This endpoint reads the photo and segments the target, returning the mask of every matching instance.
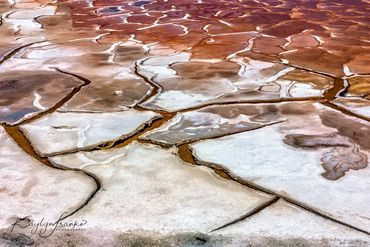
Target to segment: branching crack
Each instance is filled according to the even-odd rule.
[[[237,100],[221,102],[215,102],[205,103],[197,106],[181,109],[177,111],[173,111],[172,113],[180,113],[194,111],[211,106],[233,105],[242,104],[267,104],[272,103],[293,102],[303,102],[308,101],[323,102],[327,101],[322,97],[318,96],[313,96],[313,97],[291,98],[278,98],[274,99],[252,100]],[[148,110],[157,111],[159,111],[150,107],[143,106],[139,106],[143,109]]]
[[[153,97],[160,93],[162,91],[162,87],[158,84],[156,83],[152,80],[148,78],[144,75],[140,73],[140,68],[138,67],[150,58],[143,59],[145,60],[135,62],[134,72],[135,74],[136,75],[141,78],[148,84],[152,87],[152,88],[149,94],[148,94],[144,97],[138,102],[136,104],[137,107],[141,109],[138,105],[143,103],[149,100]]]
[[[259,205],[255,208],[243,215],[225,224],[210,231],[211,232],[217,231],[221,229],[225,228],[229,226],[237,223],[244,220],[245,219],[259,213],[259,212],[272,205],[276,203],[280,198],[276,196],[273,196],[271,199]]]
[[[56,166],[50,163],[48,159],[40,156],[35,150],[32,145],[20,129],[19,125],[31,122],[45,115],[52,113],[70,99],[81,90],[81,88],[91,83],[89,80],[83,77],[62,70],[58,68],[55,69],[60,72],[77,78],[84,82],[84,83],[77,87],[73,88],[73,90],[55,105],[46,111],[37,114],[32,117],[14,125],[4,124],[6,123],[1,124],[4,128],[7,133],[17,144],[21,149],[34,158],[39,161],[43,164],[50,167],[61,170],[66,170],[81,173],[93,180],[95,184],[95,187],[86,200],[72,212],[62,218],[64,219],[72,215],[88,204],[88,203],[95,195],[99,191],[101,187],[101,183],[99,179],[93,174],[89,172],[85,171],[81,169],[70,168],[68,167]]]
[[[222,177],[226,177],[229,179],[239,183],[240,184],[255,190],[263,192],[268,194],[273,195],[279,199],[282,199],[296,206],[329,220],[330,220],[343,226],[345,226],[357,231],[370,235],[370,232],[347,223],[321,212],[299,201],[282,194],[276,192],[262,186],[260,186],[252,182],[246,180],[235,175],[231,172],[223,167],[217,164],[198,160],[192,153],[193,159],[197,165],[200,165],[208,167],[214,170],[216,174],[222,174]],[[239,217],[236,221],[239,221]]]
[[[31,122],[44,116],[54,112],[63,105],[76,95],[82,88],[90,84],[92,82],[86,78],[83,77],[73,73],[67,72],[59,68],[54,68],[59,72],[68,75],[72,76],[82,81],[83,81],[83,83],[77,87],[74,87],[70,93],[69,93],[65,96],[53,106],[49,108],[45,111],[40,112],[31,117],[17,123],[16,125],[26,124]]]
[[[62,220],[63,220],[79,211],[82,208],[88,204],[89,202],[101,188],[101,183],[99,179],[93,174],[87,171],[81,169],[69,168],[70,167],[57,166],[53,164],[46,158],[41,157],[38,155],[29,141],[26,137],[20,130],[18,126],[13,126],[2,124],[2,125],[7,133],[17,144],[23,151],[43,164],[49,167],[60,170],[77,172],[84,175],[93,180],[95,185],[88,197],[75,209],[67,215],[63,216]]]
[[[179,148],[184,145],[186,144],[188,145],[198,141],[210,139],[219,138],[227,136],[245,132],[255,130],[266,127],[285,122],[289,121],[285,119],[286,120],[274,121],[269,123],[261,124],[263,123],[258,123],[259,125],[251,127],[247,129],[233,130],[235,131],[231,130],[227,133],[219,134],[216,133],[212,135],[204,137],[205,138],[199,138],[195,137],[190,139],[184,139],[179,142],[175,144],[166,142],[161,140],[151,139],[147,137],[140,137],[140,140],[146,142],[150,143],[164,147],[170,147],[174,145],[175,145]],[[256,122],[252,122],[252,123],[257,124]]]
[[[127,141],[132,140],[131,142],[144,132],[148,131],[148,128],[153,125],[151,124],[162,119],[162,117],[161,116],[157,116],[153,118],[138,126],[135,130],[130,133],[121,136],[113,140],[111,140],[92,145],[82,148],[76,148],[72,150],[65,150],[65,151],[48,154],[47,157],[52,157],[62,155],[66,155],[76,153],[81,151],[88,152],[98,150],[105,150],[110,149],[114,147],[116,147],[122,143],[129,142]]]
[[[329,101],[326,102],[323,102],[321,103],[328,107],[329,107],[344,114],[350,116],[360,119],[370,122],[370,118],[364,115],[361,115],[349,110],[345,108],[335,104]]]
[[[177,113],[186,112],[197,110],[210,106],[221,105],[230,105],[247,103],[250,104],[258,104],[288,102],[313,101],[321,103],[345,114],[368,121],[370,121],[369,117],[361,116],[343,108],[331,103],[345,87],[342,79],[326,73],[300,67],[296,65],[281,63],[285,65],[334,79],[334,84],[332,88],[326,90],[323,97],[285,98],[261,100],[240,100],[225,102],[216,102],[206,103],[199,106],[192,107],[173,112],[152,109],[147,109],[152,111],[161,114],[163,118],[147,122],[131,135],[122,137],[118,140],[107,142],[90,149],[87,151],[116,148],[126,146],[135,141],[143,143],[148,143],[151,141],[138,139],[140,136],[147,132],[160,127],[172,119]],[[279,200],[282,199],[294,205],[331,221],[369,235],[369,232],[347,223],[343,222],[285,195],[281,194],[239,177],[223,167],[217,164],[197,160],[189,146],[190,141],[184,144],[178,145],[178,155],[182,161],[196,165],[210,167],[215,173],[224,178],[232,180],[246,187],[272,195],[271,199],[259,205],[252,210],[229,222],[212,230],[212,232],[222,229],[257,214],[275,203]],[[95,185],[88,198],[75,209],[67,215],[62,218],[65,219],[73,215],[83,208],[91,201],[101,188],[101,182],[96,175],[83,169],[73,168],[63,166],[52,163],[49,159],[39,156],[29,141],[19,128],[20,124],[29,123],[46,115],[54,112],[78,93],[84,87],[92,82],[86,78],[55,67],[58,72],[75,77],[83,82],[80,86],[76,87],[69,93],[54,105],[47,110],[39,113],[14,125],[1,124],[7,133],[22,149],[26,153],[45,165],[52,168],[60,170],[71,171],[82,174],[93,180]],[[142,104],[150,100],[162,92],[163,87],[150,78],[148,78],[140,72],[140,66],[149,58],[135,62],[134,74],[141,78],[153,88],[134,106],[135,110],[142,111],[147,110]],[[23,49],[38,43],[48,42],[44,39],[43,41],[33,42],[16,48],[10,51],[0,58],[0,65],[5,62]],[[208,35],[200,41],[193,48],[198,46],[209,37]],[[41,16],[34,17],[34,21],[42,25],[38,20]],[[104,36],[101,36],[94,41],[97,42]],[[1,14],[0,26],[4,17]],[[273,124],[280,123],[280,122],[271,123]],[[215,137],[205,139],[211,139]]]

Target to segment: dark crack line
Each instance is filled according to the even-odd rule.
[[[279,199],[283,199],[288,202],[298,207],[308,211],[314,214],[322,217],[326,219],[360,232],[370,235],[370,232],[347,223],[330,216],[302,203],[299,201],[283,195],[249,181],[235,175],[230,171],[220,165],[214,163],[202,161],[197,159],[194,155],[194,153],[192,153],[193,158],[197,165],[205,166],[210,168],[214,170],[217,175],[219,170],[220,171],[228,176],[229,179],[234,181],[240,184],[250,188],[256,190],[278,197]]]
[[[289,63],[277,62],[280,64],[300,70],[307,71],[305,72],[310,72],[314,74],[320,75],[325,77],[329,77],[333,79],[338,79],[338,77],[334,75],[323,72],[317,71],[307,68],[296,65],[294,65]]]
[[[297,69],[305,71],[311,73],[319,75],[326,77],[329,77],[333,79],[338,79],[338,77],[334,75],[327,73],[303,67],[289,63],[284,63],[280,57],[276,55],[268,54],[265,53],[252,51],[250,50],[249,52],[256,54],[260,54],[273,58],[275,58],[280,61],[267,61],[267,62],[276,64],[280,64]],[[247,56],[246,56],[247,58],[255,60],[259,60],[257,59],[254,59]],[[234,57],[232,57],[226,60],[232,61],[232,58]],[[265,60],[261,60],[259,61],[264,61],[269,60],[267,59]],[[242,57],[244,56],[239,56]],[[237,52],[236,54],[238,54]]]
[[[86,206],[88,205],[88,204],[95,196],[100,190],[102,186],[102,184],[98,177],[94,174],[90,172],[83,169],[73,168],[68,167],[60,165],[58,165],[49,160],[48,160],[53,168],[68,171],[73,171],[79,173],[81,173],[89,177],[94,180],[95,186],[94,192],[93,190],[88,197],[83,203],[70,213],[62,217],[61,220],[64,220],[69,217],[75,214]]]
[[[351,86],[348,80],[350,78],[342,78],[343,83],[342,90],[341,90],[338,92],[336,97],[338,96],[347,98],[346,94],[347,94],[350,87]]]
[[[169,147],[176,146],[178,147],[184,145],[188,145],[199,141],[204,140],[219,138],[228,136],[241,133],[259,129],[262,128],[282,123],[288,121],[286,120],[279,120],[281,121],[276,121],[264,124],[259,123],[255,122],[250,122],[253,124],[260,124],[260,125],[252,127],[248,129],[244,129],[236,131],[231,131],[228,133],[220,134],[216,134],[202,138],[196,139],[190,139],[186,140],[186,139],[178,143],[167,143],[163,141],[157,140],[153,140],[149,138],[145,137],[140,137],[140,140],[164,147],[168,148]]]
[[[19,11],[20,10],[13,10],[11,7],[10,11],[3,13],[2,14],[2,18],[3,20],[8,19],[9,19],[9,16]]]
[[[46,30],[44,26],[44,24],[42,24],[39,20],[39,18],[46,17],[48,17],[55,16],[55,12],[54,15],[40,15],[36,17],[33,18],[33,21],[38,24],[40,25],[40,29]]]
[[[290,67],[300,70],[302,70],[308,72],[326,77],[329,77],[333,79],[338,79],[338,77],[334,75],[327,73],[310,69],[311,68],[302,67],[298,65],[296,65],[289,63],[284,63],[280,57],[278,56],[272,56],[271,54],[267,54],[258,52],[250,51],[252,53],[265,55],[269,57],[273,57],[279,60],[281,62],[275,61],[267,61],[271,63],[281,64]]]
[[[271,205],[275,203],[280,199],[283,199],[292,204],[337,223],[351,228],[369,235],[370,233],[366,231],[331,217],[301,203],[293,199],[278,194],[265,188],[239,178],[235,176],[228,171],[215,164],[206,164],[196,160],[192,153],[191,154],[193,159],[197,165],[203,165],[211,168],[218,174],[216,171],[221,171],[229,176],[229,178],[243,185],[251,188],[274,196],[272,199],[260,205],[254,209],[232,221],[212,230],[211,232],[216,231],[243,220],[256,214]],[[101,188],[101,182],[95,175],[82,169],[72,168],[62,166],[54,164],[48,160],[39,156],[35,151],[30,143],[28,142],[30,147],[32,150],[32,154],[26,151],[22,146],[11,134],[9,128],[14,128],[21,133],[17,126],[5,126],[4,127],[9,135],[22,149],[33,157],[45,164],[56,169],[72,171],[84,174],[94,180],[96,187],[85,202],[72,212],[62,218],[65,219],[76,213],[88,204],[89,202]],[[247,104],[258,103],[267,103],[290,102],[298,101],[323,100],[323,97],[308,97],[306,98],[294,98],[270,100],[237,101],[217,103],[212,103],[190,108],[184,109],[176,112],[183,112],[190,111],[213,105],[227,105],[249,103]],[[85,83],[80,86],[73,89],[72,92],[65,97],[55,105],[47,110],[33,117],[22,122],[21,124],[30,122],[54,111],[69,100],[82,89],[81,88],[91,83],[91,81],[83,77],[59,69],[55,69],[59,72],[73,76],[83,81]],[[162,89],[161,86],[140,73],[139,63],[136,61],[134,73],[141,78],[152,87],[150,93],[140,100],[136,105],[146,102],[160,93]],[[4,56],[0,61],[1,64],[22,49],[37,43],[46,42],[44,41],[32,43],[16,48]],[[333,78],[337,78],[325,73],[314,71],[289,64],[282,64],[317,74]],[[151,123],[144,125],[143,129],[128,139],[134,140],[136,136],[140,135],[147,131],[151,125]],[[331,93],[330,98],[334,98],[339,91],[332,95],[333,90],[327,90]],[[118,143],[109,144],[109,148],[119,145]],[[127,139],[123,141],[125,146],[129,144]],[[141,106],[135,107],[140,110],[143,110]],[[159,110],[148,109],[157,112],[161,112]],[[141,64],[148,59],[141,61]],[[22,134],[27,141],[28,141],[26,137]],[[332,104],[328,102],[324,104]],[[158,127],[162,126],[162,122]],[[188,145],[185,146],[188,150]],[[334,84],[334,89],[336,89]]]
[[[20,125],[29,123],[46,115],[50,114],[54,112],[63,105],[71,99],[84,87],[90,84],[92,82],[86,78],[83,77],[76,74],[70,73],[58,68],[55,68],[57,71],[63,74],[69,75],[78,79],[82,81],[83,83],[77,87],[73,87],[73,89],[53,106],[48,108],[47,110],[43,111],[37,113],[31,117],[20,121],[13,125],[14,126],[18,126]]]
[[[137,106],[142,103],[146,102],[157,95],[162,91],[162,87],[161,86],[145,76],[145,75],[142,74],[141,75],[139,66],[141,65],[150,58],[146,58],[140,62],[135,62],[134,73],[136,75],[142,79],[153,88],[151,90],[148,94],[135,104]]]
[[[313,96],[313,97],[291,98],[277,98],[273,99],[257,100],[237,100],[221,102],[213,102],[202,104],[197,106],[180,109],[172,111],[166,111],[163,109],[156,109],[149,106],[141,105],[139,106],[142,108],[146,110],[171,112],[172,113],[180,113],[198,110],[211,106],[233,105],[242,104],[269,104],[287,102],[303,102],[307,101],[324,102],[326,98],[319,96]]]
[[[151,140],[141,136],[150,131],[152,131],[161,127],[172,119],[176,113],[169,114],[158,111],[153,111],[163,116],[151,120],[146,123],[135,131],[133,135],[127,136],[119,139],[115,141],[109,141],[96,146],[96,147],[84,150],[82,149],[55,154],[48,155],[48,157],[52,157],[58,155],[64,155],[74,153],[81,151],[88,151],[105,150],[114,148],[118,148],[126,146],[133,141],[137,141],[141,143],[148,143],[161,146],[163,148],[169,148],[175,146],[179,149],[184,149],[184,145],[186,150],[189,144],[202,140],[217,138],[235,134],[252,130],[254,130],[273,125],[282,123],[288,120],[282,120],[269,123],[254,127],[253,129],[243,130],[235,132],[204,138],[199,139],[195,140],[191,140],[177,144],[168,144]]]
[[[319,71],[314,70],[309,68],[303,67],[289,63],[285,63],[282,59],[284,59],[277,55],[269,54],[261,52],[258,52],[250,50],[248,51],[251,52],[251,53],[261,55],[261,54],[268,57],[277,59],[279,61],[271,61],[271,59],[260,60],[261,61],[267,61],[265,62],[280,64],[297,69],[323,76],[328,77],[335,79],[338,79],[338,77],[334,75],[327,73]],[[248,56],[239,56],[242,57],[242,58],[245,57],[255,60],[259,60],[260,59],[255,59],[251,58]],[[228,59],[228,60],[232,60],[232,57]],[[238,53],[239,52],[235,53],[238,54]]]
[[[364,120],[365,121],[370,122],[370,118],[366,116],[358,114],[350,110],[333,103],[334,102],[326,101],[328,102],[323,102],[322,104],[333,109],[342,113],[348,116],[349,116]]]
[[[90,194],[85,201],[70,213],[62,217],[62,221],[63,220],[79,211],[81,209],[88,204],[101,188],[101,183],[98,177],[91,173],[87,171],[80,169],[66,167],[60,166],[55,165],[46,158],[39,156],[35,150],[32,145],[26,137],[20,130],[18,126],[13,126],[2,124],[2,125],[7,133],[20,148],[27,154],[46,166],[52,168],[59,170],[76,172],[88,177],[88,178],[93,180],[95,185],[94,190]]]
[[[309,72],[334,79],[334,83],[332,87],[326,90],[325,91],[324,96],[320,98],[326,102],[319,102],[326,106],[331,108],[344,114],[370,122],[370,118],[365,116],[360,115],[350,110],[343,107],[337,105],[329,101],[335,100],[338,96],[342,96],[345,98],[349,98],[342,95],[343,94],[344,94],[350,85],[351,84],[346,85],[345,80],[351,77],[369,75],[367,74],[354,74],[350,76],[347,76],[340,78],[336,76],[322,72],[317,71],[307,68],[302,67],[288,63],[279,62],[277,63],[281,64]],[[277,103],[275,102],[269,102],[272,103]],[[277,62],[273,62],[271,63],[275,63]]]
[[[365,121],[370,122],[370,118],[356,113],[344,107],[337,105],[332,102],[344,93],[345,93],[349,86],[351,86],[347,83],[344,83],[346,79],[342,79],[336,78],[338,79],[335,79],[333,87],[331,89],[327,90],[325,94],[324,93],[325,102],[319,102],[324,105],[342,113],[345,115],[353,117],[364,120]],[[348,99],[348,97],[344,97],[342,98]]]
[[[73,90],[55,105],[46,111],[37,114],[32,117],[21,122],[15,125],[12,125],[4,123],[0,124],[3,126],[7,133],[17,144],[23,151],[43,164],[47,166],[55,169],[75,172],[83,174],[91,179],[93,179],[95,184],[95,188],[84,202],[74,210],[70,213],[62,218],[63,220],[79,211],[88,204],[101,188],[101,182],[98,177],[91,173],[82,169],[72,168],[54,165],[46,158],[42,157],[36,152],[31,143],[20,129],[19,126],[21,124],[28,123],[45,115],[51,113],[55,111],[61,106],[69,100],[76,94],[85,86],[92,82],[88,79],[78,75],[64,71],[58,68],[55,68],[58,72],[72,76],[84,82],[84,83],[77,87],[73,88]]]
[[[139,71],[139,65],[141,65],[146,61],[151,58],[147,58],[139,64],[135,63],[135,74],[140,77],[144,80],[154,88],[155,88],[149,95],[137,103],[136,105],[140,105],[140,107],[146,109],[155,111],[157,110],[169,112],[177,112],[175,113],[191,111],[200,109],[204,107],[218,105],[228,105],[246,103],[252,104],[267,103],[289,102],[296,101],[310,101],[317,100],[315,101],[325,100],[325,96],[298,97],[286,98],[280,98],[261,100],[236,100],[221,102],[215,102],[218,99],[212,100],[214,102],[205,103],[201,104],[197,106],[181,109],[177,109],[173,111],[167,111],[164,109],[154,109],[150,107],[144,106],[142,105],[158,95],[163,91],[163,87],[159,84],[150,79],[143,75]],[[335,80],[338,79],[331,75],[326,74],[314,71],[308,69],[291,66],[290,64],[284,64],[286,65],[312,73],[331,78]],[[174,62],[166,66],[168,67],[176,72],[176,76],[178,72],[173,68],[173,65],[177,64],[182,62]],[[335,83],[334,83],[333,87],[326,90],[325,89],[325,93],[332,92],[332,89],[336,90]],[[226,93],[223,97],[228,95]],[[230,62],[234,63],[231,59]]]
[[[47,42],[47,40],[43,40],[43,41],[32,42],[21,46],[11,50],[3,56],[0,59],[0,65],[2,64],[13,57],[16,54],[23,49],[33,45],[36,44],[40,43]]]
[[[276,203],[280,198],[276,196],[273,196],[271,199],[259,205],[255,208],[243,215],[225,224],[210,231],[210,233],[225,228],[229,226],[237,223],[246,219],[247,218],[259,213],[260,212],[266,208]]]
[[[0,13],[0,25],[1,27],[4,23],[5,18],[3,16],[4,13]]]
[[[197,110],[210,106],[232,105],[239,104],[268,104],[286,102],[296,102],[313,101],[317,101],[317,102],[326,100],[323,97],[319,96],[314,96],[314,97],[294,98],[279,98],[275,99],[257,100],[238,100],[226,102],[214,102],[202,105],[203,106],[198,106],[177,111],[180,112],[186,112],[190,111]]]
[[[329,89],[325,91],[324,96],[324,97],[327,101],[334,100],[346,87],[343,79],[339,78],[336,78],[335,77],[333,86]]]
[[[243,220],[258,213],[264,209],[278,201],[279,199],[283,199],[288,202],[307,211],[339,224],[369,235],[369,232],[352,225],[336,219],[308,206],[303,204],[300,202],[258,185],[244,180],[234,175],[227,170],[215,164],[208,164],[200,161],[195,158],[189,147],[189,141],[178,146],[179,151],[178,155],[180,159],[187,163],[191,163],[197,165],[201,165],[209,167],[215,171],[215,173],[222,177],[231,179],[232,180],[250,188],[275,196],[273,199],[263,204],[251,211],[230,222],[211,231],[216,231]],[[254,103],[275,103],[284,102],[307,101],[311,101],[315,100],[326,105],[333,106],[328,100],[335,99],[338,94],[343,90],[344,84],[341,79],[328,75],[315,72],[316,71],[306,70],[323,76],[328,76],[334,79],[334,84],[331,89],[326,90],[325,95],[322,97],[291,98],[272,100],[241,101],[226,102],[220,103],[212,103],[200,106],[185,109],[177,111],[174,113],[186,112],[200,109],[208,106],[217,105],[247,104]],[[143,141],[152,143],[154,142],[152,142],[147,140]],[[158,145],[158,142],[153,144]]]
[[[333,75],[313,70],[288,63],[276,62],[279,64],[281,64],[311,73],[326,77],[332,78],[334,81],[332,87],[326,89],[323,96],[318,96],[295,98],[283,98],[260,100],[238,100],[223,102],[213,102],[202,104],[197,106],[180,109],[173,111],[167,111],[164,109],[155,109],[149,106],[150,107],[142,105],[158,95],[163,91],[163,87],[159,84],[150,79],[143,75],[139,71],[139,65],[141,65],[150,58],[146,58],[140,62],[140,64],[136,61],[134,71],[136,75],[143,79],[146,82],[153,88],[149,94],[136,103],[135,108],[139,110],[151,110],[157,112],[163,112],[180,113],[198,110],[206,107],[213,106],[227,105],[244,104],[268,104],[284,102],[291,102],[314,101],[324,104],[324,105],[341,112],[346,115],[349,115],[366,121],[370,121],[369,117],[362,116],[344,108],[336,105],[329,101],[336,99],[336,97],[349,87],[345,85],[343,78],[339,78]],[[173,65],[179,62],[174,62],[167,66],[173,70]],[[167,145],[162,143],[159,145]]]
[[[292,102],[315,101],[323,104],[328,107],[341,112],[346,115],[349,115],[366,121],[370,121],[370,118],[355,113],[342,107],[336,105],[329,101],[336,99],[338,95],[344,92],[348,86],[346,86],[343,78],[339,78],[333,75],[322,72],[316,71],[288,63],[276,62],[281,64],[311,73],[326,77],[332,78],[334,81],[332,87],[326,89],[323,96],[319,96],[295,98],[283,98],[260,100],[236,100],[224,102],[215,102],[205,103],[197,106],[174,110],[175,111],[168,111],[164,109],[156,109],[149,106],[142,105],[146,102],[160,94],[163,89],[159,84],[147,78],[143,75],[139,73],[138,63],[135,64],[135,74],[139,76],[143,79],[154,88],[151,93],[144,98],[139,102],[135,105],[141,109],[151,110],[157,112],[159,111],[164,112],[180,113],[198,110],[210,106],[230,105],[241,104],[268,104],[284,102]],[[167,66],[172,69],[172,65],[179,62],[175,62]],[[141,64],[150,59],[149,57],[141,62]]]
[[[140,125],[133,131],[132,132],[125,135],[123,135],[115,139],[112,139],[108,141],[105,141],[95,144],[82,148],[78,148],[70,150],[67,150],[59,152],[51,153],[44,156],[43,157],[40,153],[39,155],[44,158],[48,158],[63,155],[67,155],[76,153],[81,152],[89,152],[99,150],[105,150],[110,149],[136,136],[141,134],[146,131],[146,129],[152,125],[152,123],[153,123],[163,118],[161,117],[163,116],[156,116],[147,121]],[[64,112],[62,113],[67,113],[68,111]]]

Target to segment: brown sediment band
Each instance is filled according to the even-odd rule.
[[[60,170],[64,170],[76,172],[84,175],[93,180],[95,185],[87,199],[81,203],[75,210],[67,215],[64,215],[61,220],[63,220],[70,216],[74,214],[89,203],[89,202],[101,188],[101,183],[98,177],[91,173],[80,169],[69,168],[61,166],[57,166],[53,164],[46,158],[40,157],[36,152],[29,141],[25,136],[20,130],[18,126],[11,126],[3,124],[2,125],[7,133],[16,143],[19,147],[29,155],[43,164],[49,167]]]

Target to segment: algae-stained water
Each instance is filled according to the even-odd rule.
[[[369,163],[370,151],[370,56],[369,35],[370,5],[368,1],[220,1],[213,0],[175,1],[168,0],[158,1],[48,1],[0,1],[0,200],[3,204],[0,214],[0,245],[23,244],[45,246],[66,245],[65,238],[74,246],[166,246],[237,246],[334,245],[368,246],[370,229]],[[64,223],[54,232],[50,229],[44,232],[23,224],[56,221],[61,218]],[[79,223],[78,230],[69,228],[69,221]],[[16,217],[23,218],[10,231]]]

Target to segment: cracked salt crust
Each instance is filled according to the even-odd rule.
[[[165,60],[157,65],[149,59],[147,62],[150,66],[145,63],[139,67],[145,76],[151,79],[161,87],[160,93],[141,105],[146,108],[164,110],[173,112],[191,107],[197,107],[211,103],[222,103],[234,101],[250,101],[266,99],[279,99],[313,97],[322,97],[325,91],[332,87],[334,81],[330,78],[276,63],[262,62],[250,59],[246,59],[240,58],[229,61],[217,61],[213,62],[209,60],[201,61],[197,60],[183,61],[181,55],[178,62],[171,60],[172,64],[166,63]]]
[[[222,105],[205,107],[194,111],[179,113],[169,121],[160,127],[146,133],[139,138],[163,145],[176,145],[195,141],[203,139],[207,139],[255,129],[264,127],[264,126],[278,123],[286,119],[277,112],[269,112],[268,108],[273,106],[272,105],[264,104],[255,105],[251,104],[238,104],[234,105]]]
[[[92,179],[75,172],[71,171],[58,170],[47,166],[39,162],[21,150],[15,142],[6,134],[4,129],[0,126],[0,200],[1,204],[0,215],[0,230],[9,229],[11,224],[15,223],[16,217],[23,217],[30,216],[34,222],[40,222],[43,217],[45,222],[55,222],[62,214],[66,215],[76,210],[79,206],[83,204],[95,187],[95,183]]]
[[[33,70],[42,68],[46,70],[52,70],[57,68],[77,76],[81,76],[86,80],[91,81],[90,85],[80,90],[80,92],[62,106],[59,110],[66,111],[103,112],[109,111],[113,112],[127,109],[134,106],[154,89],[139,76],[135,74],[135,60],[146,56],[142,47],[138,46],[131,47],[125,46],[111,46],[107,44],[97,44],[91,41],[83,40],[85,41],[78,40],[59,44],[39,44],[26,48],[19,53],[17,57],[8,59],[2,67],[7,70]],[[123,94],[119,95],[115,94],[116,90],[121,90]],[[113,62],[108,61],[113,54],[114,57]]]
[[[367,99],[352,97],[344,98],[346,97],[339,97],[332,101],[332,103],[347,110],[365,118],[366,118],[370,119],[370,109],[369,100]]]
[[[72,76],[55,71],[33,70],[35,71],[15,70],[0,73],[0,95],[1,99],[0,106],[0,122],[6,122],[10,124],[20,123],[20,122],[52,107],[62,100],[67,96],[72,93],[74,89],[82,86],[84,82]]]
[[[351,246],[367,246],[370,242],[370,237],[364,234],[350,228],[329,220],[291,204],[283,200],[279,201],[258,213],[237,223],[212,233],[215,235],[228,236],[231,238],[230,243],[225,245],[225,247],[237,246],[241,246],[245,243],[261,246],[275,246],[280,243],[284,246],[291,242],[295,246],[300,246],[301,243],[304,246],[336,246],[340,245]]]
[[[132,135],[147,124],[157,118],[161,117],[160,114],[148,111],[137,111],[132,109],[127,111],[102,113],[70,112],[55,112],[45,116],[30,123],[19,126],[32,144],[37,152],[42,156],[47,156],[84,149],[91,148],[106,142],[112,142]]]
[[[195,158],[202,163],[209,165],[214,164],[221,166],[230,172],[233,176],[253,183],[299,202],[343,222],[350,224],[366,231],[370,230],[370,216],[369,211],[370,197],[367,191],[370,186],[369,180],[370,172],[368,159],[360,161],[359,158],[370,157],[367,141],[366,133],[370,133],[370,126],[367,122],[348,117],[320,105],[314,104],[316,110],[310,113],[301,115],[298,111],[295,118],[291,112],[287,122],[216,139],[201,141],[191,145]],[[286,138],[291,134],[308,138],[306,146],[297,139],[295,143],[296,147],[286,144]],[[354,170],[345,171],[340,177],[335,177],[335,181],[327,180],[323,175],[331,177],[348,165],[353,165]],[[337,132],[347,142],[335,144],[336,139],[332,138],[325,140],[325,132],[335,136]],[[307,107],[306,103],[297,104],[297,109]],[[335,122],[338,130],[330,126],[330,121]],[[315,147],[314,136],[321,137]],[[350,126],[357,136],[348,132]],[[326,167],[332,163],[337,163],[336,167]],[[355,168],[361,164],[365,166]],[[330,170],[325,171],[323,166]],[[332,157],[327,160],[328,156]],[[351,148],[355,144],[355,148]]]
[[[70,219],[86,217],[92,229],[98,229],[124,232],[130,230],[140,229],[162,233],[194,231],[207,232],[235,219],[270,199],[269,195],[246,187],[232,181],[220,178],[209,168],[190,165],[181,161],[176,154],[177,150],[173,148],[165,150],[157,146],[134,142],[125,147],[105,151],[83,152],[50,158],[51,162],[59,165],[77,167],[84,167],[83,169],[98,176],[102,181],[102,189],[87,205]],[[106,221],[107,215],[116,221]]]

